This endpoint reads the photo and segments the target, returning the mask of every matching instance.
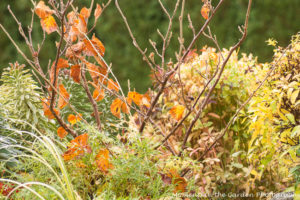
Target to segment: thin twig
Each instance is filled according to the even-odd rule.
[[[290,46],[291,45],[289,45],[275,63],[274,62],[271,68],[268,72],[264,78],[257,87],[251,94],[248,98],[239,108],[229,121],[226,126],[222,131],[220,135],[207,147],[203,153],[198,159],[198,161],[201,161],[207,154],[216,144],[219,140],[223,138],[228,130],[232,124],[236,119],[241,110],[245,107],[254,96],[257,92],[264,84],[273,72],[275,69],[278,63],[283,57],[285,54],[285,53]],[[187,168],[183,170],[182,171],[181,176],[185,176],[190,170],[191,169]]]
[[[190,125],[185,135],[184,140],[182,145],[182,149],[180,153],[181,155],[182,151],[186,148],[186,143],[189,136],[192,130],[192,129],[200,116],[201,116],[203,110],[208,103],[211,95],[219,81],[222,75],[226,65],[230,58],[233,52],[242,44],[245,39],[247,35],[248,21],[249,19],[252,2],[252,0],[249,0],[248,5],[248,7],[245,20],[243,34],[239,41],[231,48],[226,58],[223,62],[219,73],[213,85],[208,92],[208,93],[204,101],[196,115]]]
[[[168,81],[173,74],[177,71],[179,67],[187,56],[189,52],[195,43],[206,28],[217,11],[224,1],[225,0],[220,0],[218,4],[214,10],[211,15],[206,21],[195,37],[193,39],[187,49],[187,50],[179,61],[175,68],[171,71],[167,73],[161,85],[159,90],[151,103],[151,105],[147,112],[147,116],[142,123],[140,127],[139,132],[142,133],[148,120],[152,114],[153,110],[156,105],[166,86]]]
[[[97,104],[93,97],[94,96],[92,96],[87,83],[86,76],[86,71],[85,67],[82,67],[81,74],[81,75],[83,82],[82,80],[82,85],[86,92],[87,96],[89,100],[92,105],[94,112],[95,116],[98,129],[101,132],[102,131],[101,122],[98,109]]]

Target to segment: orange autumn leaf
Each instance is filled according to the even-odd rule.
[[[210,9],[208,5],[204,4],[201,9],[201,14],[204,19],[208,19],[209,17],[209,15]]]
[[[85,16],[84,16],[86,13],[83,15],[79,14],[78,16],[73,10],[72,12],[68,13],[67,17],[68,19],[68,21],[71,26],[70,30],[66,33],[66,37],[73,42],[75,42],[79,36],[79,38],[83,38],[85,37],[84,34],[87,33],[87,26]],[[84,11],[83,12],[84,14]]]
[[[81,77],[81,70],[80,65],[73,65],[72,67],[71,65],[70,75],[72,78],[74,82],[79,83],[80,83]]]
[[[69,149],[71,146],[71,148],[75,146],[77,146],[86,147],[84,148],[88,147],[87,140],[88,142],[88,135],[89,134],[85,133],[84,134],[77,136],[75,139],[71,140],[70,144],[68,145]]]
[[[63,139],[68,133],[63,127],[59,127],[57,130],[57,133],[60,138]]]
[[[100,75],[100,73],[97,66],[91,63],[88,63],[86,64],[90,75],[91,75],[91,79],[92,78],[94,83],[97,84],[98,82],[98,78]]]
[[[80,12],[80,14],[85,20],[86,22],[87,20],[90,16],[90,10],[88,8],[84,7],[83,7]]]
[[[111,90],[115,90],[117,93],[119,90],[119,88],[118,83],[114,82],[112,79],[109,79],[107,85],[108,89]]]
[[[69,67],[68,61],[62,58],[59,58],[57,63],[57,67],[58,69],[67,68]]]
[[[129,112],[129,106],[128,106],[129,104],[130,106],[131,102],[128,98],[126,99],[128,104],[128,105],[125,102],[118,98],[116,98],[112,103],[110,109],[111,109],[111,113],[115,116],[119,118],[120,118],[121,111],[126,114],[130,113]]]
[[[101,149],[96,156],[95,161],[96,159],[96,164],[99,170],[103,172],[103,173],[107,173],[109,169],[113,169],[113,165],[109,162],[109,151],[106,149]]]
[[[128,92],[128,98],[132,101],[137,105],[140,106],[142,98],[143,98],[143,95],[140,94],[134,91],[130,91],[132,92]]]
[[[46,31],[47,34],[52,34],[50,33],[54,32],[58,30],[58,27],[55,20],[53,16],[49,15],[48,17],[41,19],[41,25],[43,30]]]
[[[53,14],[55,12],[49,8],[50,7],[46,6],[44,1],[40,1],[35,8],[35,12],[39,17],[39,18],[43,19]]]
[[[186,178],[181,177],[175,169],[171,169],[167,175],[169,177],[172,179],[172,184],[176,185],[175,186],[174,193],[182,193],[186,191],[187,183],[185,179]]]
[[[98,57],[98,53],[99,54],[103,57],[105,52],[105,48],[101,41],[93,35],[91,40],[86,40],[88,39],[83,40],[84,44],[85,44],[85,48],[84,51],[87,56],[91,56]]]
[[[87,142],[88,140],[88,134],[86,133],[81,135],[80,135],[75,138],[76,139],[71,140],[69,144],[68,145],[68,150],[62,155],[64,160],[67,161],[71,160],[77,157],[84,155],[85,152],[91,152],[91,149]]]
[[[72,124],[72,125],[76,124],[77,120],[76,116],[72,114],[71,114],[69,115],[68,116],[68,122]]]
[[[178,121],[182,119],[185,108],[185,107],[181,105],[177,105],[173,107],[172,107],[170,111],[169,112],[174,119]]]
[[[72,114],[68,115],[68,119],[67,117],[68,122],[72,124],[73,125],[80,121],[81,121],[82,116],[83,115],[79,113],[79,114],[75,116],[75,115]]]
[[[93,93],[93,98],[98,102],[104,99],[105,95],[104,90],[103,89],[95,88],[94,92]]]
[[[128,114],[130,110],[129,104],[130,106],[131,104],[131,100],[128,99],[128,97],[126,98],[127,104],[124,102],[122,102],[121,107],[122,112],[126,114]]]
[[[42,102],[43,106],[44,114],[48,119],[54,119],[55,117],[51,111],[50,109],[50,105],[49,101],[45,98],[43,98],[42,100],[43,104]],[[56,114],[59,115],[59,111],[58,110],[54,108],[55,109],[53,109]]]
[[[112,103],[110,109],[112,114],[118,118],[120,118],[121,110],[122,101],[118,98],[116,98]]]
[[[97,3],[96,8],[94,13],[95,21],[97,21],[97,20],[100,16],[102,14],[102,10],[101,6]]]
[[[92,78],[94,83],[97,84],[98,84],[99,79],[101,82],[106,79],[107,73],[107,69],[105,69],[103,68],[88,62],[86,62],[86,65],[90,75],[91,75],[91,79]]]
[[[59,87],[59,91],[60,93],[58,101],[58,105],[59,109],[63,109],[67,104],[70,96],[66,89],[65,88],[63,84],[60,84]]]
[[[55,117],[51,111],[50,109],[46,109],[48,110],[44,110],[44,115],[49,119],[54,119]],[[58,110],[54,108],[54,113],[55,111],[56,115],[59,115],[59,111]]]
[[[79,56],[82,51],[83,51],[84,47],[85,46],[83,42],[78,42],[78,43],[71,45],[68,49],[67,47],[66,53],[66,57],[70,59],[72,59],[77,56]]]
[[[92,84],[95,89],[93,93],[93,100],[94,98],[97,102],[102,100],[105,96],[105,93],[103,89],[99,89],[101,88],[94,83],[95,82],[90,82],[90,84]]]

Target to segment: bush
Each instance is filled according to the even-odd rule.
[[[28,71],[16,63],[6,70],[2,79],[4,83],[0,86],[1,98],[0,126],[4,136],[0,138],[0,150],[1,168],[0,191],[2,196],[15,199],[56,198],[73,200],[78,199],[172,199],[179,194],[213,195],[217,193],[254,195],[258,192],[268,192],[291,186],[294,180],[288,176],[288,168],[294,167],[291,172],[298,183],[298,167],[293,163],[297,158],[299,138],[297,134],[299,126],[299,54],[299,35],[294,37],[290,46],[286,49],[277,48],[273,63],[260,64],[252,55],[243,54],[238,56],[238,48],[244,40],[247,34],[251,4],[249,0],[244,25],[240,27],[241,39],[231,48],[221,50],[207,25],[218,8],[212,9],[211,1],[203,1],[201,15],[206,21],[202,28],[209,31],[203,34],[216,45],[217,49],[205,46],[201,50],[191,49],[201,32],[197,33],[187,49],[180,47],[176,63],[172,62],[172,56],[166,56],[172,32],[165,30],[164,35],[159,33],[163,41],[162,54],[156,49],[159,45],[152,44],[155,50],[149,57],[142,51],[138,43],[134,43],[153,71],[151,75],[154,86],[142,95],[130,87],[126,96],[116,77],[104,57],[106,50],[101,40],[94,35],[89,39],[87,34],[93,31],[87,24],[91,19],[95,25],[103,10],[98,3],[95,9],[71,9],[70,1],[57,4],[50,0],[47,5],[42,0],[34,6],[33,14],[38,16],[45,35],[60,34],[60,42],[56,44],[56,57],[51,60],[45,73],[39,62],[40,48],[31,42],[31,34],[23,36],[32,52],[33,63],[21,53],[37,75],[40,86],[34,81]],[[161,8],[169,17],[169,28],[176,14],[176,9],[181,4],[178,0],[173,13],[164,8],[164,4],[159,1]],[[128,22],[116,0],[116,6],[125,23]],[[291,148],[282,143],[290,143]],[[270,39],[269,44],[277,43]],[[21,25],[18,30],[23,33]]]

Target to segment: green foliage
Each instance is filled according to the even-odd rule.
[[[1,80],[3,83],[0,87],[0,105],[2,105],[0,111],[1,115],[7,118],[16,120],[14,124],[24,129],[29,128],[27,123],[34,125],[38,129],[44,129],[48,127],[51,128],[51,123],[48,123],[48,120],[43,116],[42,106],[40,98],[41,94],[37,85],[29,71],[24,69],[24,65],[20,65],[17,63],[14,64],[10,64],[10,67],[5,69],[2,76]]]
[[[62,199],[64,197],[69,200],[75,200],[77,195],[73,189],[71,182],[71,178],[66,170],[66,167],[61,156],[60,144],[52,138],[45,136],[39,131],[34,132],[20,131],[16,129],[10,129],[11,136],[18,139],[13,143],[6,144],[0,141],[0,151],[4,148],[8,151],[15,149],[19,151],[13,151],[10,157],[2,161],[0,167],[2,172],[6,172],[0,179],[0,183],[13,183],[14,187],[19,186],[18,188],[19,192],[14,192],[12,191],[14,199],[35,199],[36,197],[49,199],[54,199],[58,197]],[[7,168],[6,162],[10,162],[16,158],[18,162],[13,169],[14,170]],[[27,137],[35,138],[33,141],[23,140]]]
[[[148,196],[154,199],[159,199],[167,196],[171,196],[174,189],[173,185],[164,184],[159,174],[158,163],[162,166],[166,163],[161,163],[157,157],[159,152],[152,149],[153,143],[148,139],[142,139],[137,134],[133,134],[131,138],[131,145],[125,145],[109,138],[102,134],[92,134],[94,128],[90,127],[84,127],[91,131],[89,141],[92,151],[72,161],[64,162],[60,154],[64,151],[63,144],[51,137],[43,135],[39,132],[34,133],[16,130],[11,130],[11,135],[29,135],[36,140],[32,142],[30,141],[24,142],[20,137],[14,136],[19,139],[12,144],[0,140],[0,151],[4,148],[10,151],[13,149],[19,149],[11,153],[9,158],[3,159],[0,166],[1,171],[8,171],[0,180],[0,182],[5,183],[13,182],[15,187],[23,183],[30,188],[26,187],[18,188],[19,192],[13,192],[13,198],[17,199],[21,198],[28,199],[35,198],[37,194],[47,199],[54,199],[58,198],[71,200],[76,199],[137,199]],[[110,144],[115,156],[110,158],[113,167],[108,174],[100,171],[95,164],[95,157],[100,148],[105,148],[103,142]],[[16,159],[19,160],[12,171],[7,167],[6,163]]]
[[[278,47],[275,51],[274,61],[270,64],[264,65],[264,70],[260,72],[262,77],[267,73],[274,64],[275,69],[268,79],[266,84],[262,87],[256,96],[251,100],[250,105],[249,112],[251,120],[249,125],[249,129],[251,134],[251,139],[249,142],[249,158],[260,174],[257,178],[260,180],[261,178],[274,179],[275,177],[269,177],[276,172],[276,177],[280,181],[281,177],[287,177],[289,169],[294,166],[299,160],[297,152],[299,143],[300,107],[299,91],[300,89],[300,80],[299,76],[300,72],[300,56],[299,52],[300,42],[299,33],[293,37],[291,43],[286,50]],[[298,170],[292,170],[295,172]]]
[[[141,141],[136,138],[130,147],[131,152],[129,151],[123,151],[113,162],[114,166],[114,170],[111,172],[111,176],[106,179],[107,183],[104,184],[101,196],[105,199],[137,199],[148,196],[154,199],[158,199],[164,196],[170,196],[171,189],[165,186],[159,174],[159,172],[155,162],[153,162],[153,158],[159,153],[155,151],[149,146],[149,142],[146,138]]]
[[[202,115],[193,128],[188,140],[187,155],[196,160],[201,156],[206,147],[210,145],[218,136],[238,109],[249,96],[251,92],[250,84],[256,75],[253,71],[256,67],[258,61],[251,55],[242,54],[241,59],[238,55],[238,52],[234,52],[225,67],[224,72],[211,97],[207,106]],[[199,169],[194,172],[193,177],[202,177],[195,180],[197,186],[201,188],[207,194],[212,194],[215,192],[221,192],[225,193],[232,192],[238,193],[243,191],[254,192],[259,185],[251,186],[251,179],[250,175],[251,169],[246,156],[249,137],[246,120],[241,119],[237,119],[226,135],[219,142],[200,164]],[[161,113],[157,114],[161,124],[165,124],[166,132],[170,132],[174,125],[174,120],[169,117],[169,110],[175,105],[185,105],[185,103],[193,105],[193,102],[204,88],[206,83],[213,75],[217,67],[220,60],[228,55],[228,50],[225,49],[221,52],[216,53],[216,49],[208,47],[201,50],[201,53],[194,52],[190,60],[180,66],[180,78],[177,74],[174,78],[172,87],[178,89],[169,89],[161,99],[159,106],[163,108]],[[190,124],[195,117],[196,113],[194,111],[184,122],[184,124],[170,140],[176,152],[180,150],[183,138]],[[208,92],[208,88],[211,88],[215,81],[212,81],[205,90],[204,94]],[[180,94],[182,93],[191,99],[184,100]],[[242,116],[246,115],[247,109],[243,109]],[[202,103],[206,96],[202,96],[199,101]],[[147,130],[153,134],[153,129]],[[194,109],[198,110],[199,106]]]

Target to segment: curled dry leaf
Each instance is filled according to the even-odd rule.
[[[50,104],[49,100],[48,100],[45,98],[42,99],[43,104],[42,102],[43,106],[44,114],[48,119],[54,119],[55,117],[52,113],[50,109]],[[59,111],[58,110],[54,108],[54,112],[58,115],[59,115]]]
[[[87,21],[90,16],[90,10],[88,8],[84,7],[83,7],[80,12],[80,15],[85,19],[86,23]]]
[[[120,118],[121,111],[121,107],[122,101],[118,98],[116,98],[112,103],[110,109],[112,114],[118,118]]]
[[[106,174],[107,174],[109,169],[113,169],[113,165],[109,162],[109,151],[106,149],[101,149],[96,156],[96,164],[99,170]]]
[[[58,30],[58,25],[57,25],[55,20],[53,16],[49,15],[51,16],[49,16],[45,18],[41,19],[41,25],[43,30],[46,31],[47,34],[52,34],[50,33],[54,32]]]
[[[105,95],[105,93],[103,89],[97,88],[96,88],[93,93],[93,98],[98,102],[104,99]]]
[[[124,113],[128,114],[130,109],[129,108],[126,103],[121,100],[122,99],[117,98],[112,102],[111,107],[111,113],[118,118],[120,118],[121,110]],[[127,97],[127,102],[130,106],[130,99],[129,101]]]
[[[109,79],[107,84],[107,88],[110,90],[115,90],[117,93],[119,90],[119,88],[118,83],[115,82],[111,79]]]
[[[130,108],[128,105],[131,105],[131,101],[128,97],[126,98],[127,104],[124,102],[122,102],[121,107],[122,112],[126,114],[129,114]]]
[[[66,89],[65,88],[63,84],[60,84],[59,87],[59,91],[60,93],[58,101],[58,105],[59,109],[63,109],[67,104],[70,96]]]
[[[35,13],[37,14],[39,18],[43,19],[53,14],[55,12],[52,10],[47,6],[46,6],[44,1],[40,1],[35,8]]]
[[[36,7],[35,9],[35,13],[37,14],[40,19],[40,22],[43,30],[46,31],[47,34],[51,34],[53,32],[57,31],[58,29],[57,23],[52,15],[55,12],[49,8],[49,7],[45,5],[44,1],[40,1]]]
[[[66,34],[67,39],[73,41],[71,42],[75,42],[77,39],[78,38],[82,39],[85,37],[84,34],[87,33],[87,26],[85,18],[85,16],[83,16],[87,14],[86,12],[85,14],[83,10],[84,15],[79,14],[80,15],[75,15],[77,14],[73,11],[71,11],[67,16],[69,24],[71,25],[70,29]]]
[[[132,101],[137,105],[139,106],[141,103],[142,97],[144,97],[140,94],[134,91],[130,91],[132,92],[128,92],[128,98]]]
[[[68,146],[68,150],[62,155],[64,160],[67,161],[71,160],[77,157],[84,155],[85,152],[90,153],[91,151],[91,149],[87,142],[88,140],[88,134],[86,133],[83,134],[78,136],[75,139],[71,140]]]
[[[210,7],[206,4],[204,4],[201,9],[201,14],[204,19],[208,19],[209,17]]]
[[[81,69],[80,65],[73,65],[72,67],[71,65],[70,75],[72,78],[74,82],[79,83],[80,83],[81,77]]]
[[[58,69],[67,68],[69,67],[68,61],[62,58],[59,58],[57,65],[57,67]]]
[[[100,17],[102,13],[102,9],[100,5],[98,4],[97,3],[96,8],[94,13],[95,21],[97,21],[99,17]]]
[[[85,45],[84,53],[88,56],[100,57],[98,55],[98,54],[103,57],[105,52],[105,48],[101,41],[94,35],[93,34],[92,40],[90,40],[84,39],[83,41]]]
[[[105,96],[105,94],[104,90],[99,87],[99,86],[92,82],[90,82],[94,87],[95,89],[93,93],[93,97],[97,102],[102,100]]]
[[[78,43],[71,45],[66,51],[66,57],[70,59],[76,58],[76,56],[79,56],[82,52],[84,48],[84,46],[85,46],[83,42],[78,42]]]
[[[62,127],[59,127],[57,130],[57,132],[58,136],[62,139],[67,136],[68,132]]]
[[[172,184],[176,185],[175,186],[174,193],[182,193],[186,191],[187,183],[184,177],[181,177],[175,169],[170,169],[166,176],[172,179]]]
[[[177,105],[173,107],[172,107],[170,111],[168,112],[171,114],[172,118],[178,121],[182,119],[185,108],[185,107],[181,105]]]
[[[106,80],[107,73],[107,69],[105,69],[102,67],[100,67],[91,63],[87,62],[86,61],[86,65],[89,72],[92,78],[94,83],[97,85],[99,81],[102,82],[106,82],[103,80]]]

